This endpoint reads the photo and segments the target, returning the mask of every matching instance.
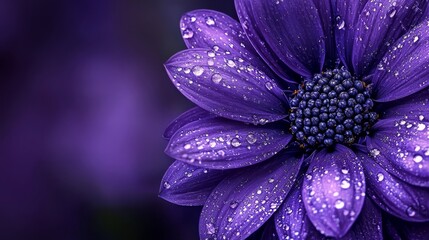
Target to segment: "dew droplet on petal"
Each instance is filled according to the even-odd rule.
[[[165,189],[168,189],[172,186],[168,183],[170,182],[165,181],[163,185]]]
[[[254,144],[257,140],[257,139],[254,134],[250,133],[249,133],[246,138],[247,142],[250,144]]]
[[[206,23],[208,26],[212,26],[215,25],[215,21],[214,18],[210,17],[206,17]]]
[[[207,225],[206,223],[207,233],[210,235],[212,235],[216,233],[216,230],[213,224],[209,223]]]
[[[204,72],[204,68],[203,68],[200,66],[194,66],[192,70],[193,74],[196,76],[201,76]]]
[[[412,207],[408,207],[406,210],[407,215],[411,217],[415,216],[416,212],[414,208]]]
[[[346,180],[344,180],[342,181],[340,186],[342,187],[340,188],[347,189],[350,187],[350,182]]]
[[[378,173],[377,176],[377,181],[380,182],[384,180],[384,176],[383,173]]]
[[[423,158],[421,155],[415,155],[413,159],[414,162],[418,163],[422,162]]]
[[[239,139],[237,138],[233,138],[231,141],[231,145],[234,147],[238,147],[241,146],[241,143]]]
[[[336,199],[335,206],[336,209],[340,209],[344,208],[345,204],[343,200],[339,199],[337,201]]]
[[[221,75],[217,73],[215,73],[214,75],[213,73],[211,80],[212,78],[212,80],[215,84],[219,84],[222,80],[223,79],[222,75]]]
[[[188,28],[186,28],[182,33],[183,38],[185,39],[189,39],[193,37],[194,35],[194,31],[193,33],[192,29]]]
[[[236,201],[232,201],[230,204],[230,208],[234,209],[238,206],[238,202]]]

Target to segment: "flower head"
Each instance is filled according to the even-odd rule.
[[[188,111],[175,120],[166,131],[165,136],[170,141],[165,152],[176,160],[162,179],[160,197],[180,205],[203,205],[200,221],[200,238],[205,239],[245,239],[260,228],[265,227],[263,236],[273,236],[283,239],[317,239],[328,237],[351,239],[381,239],[385,237],[405,236],[424,237],[429,216],[429,36],[428,2],[423,0],[371,1],[337,0],[282,0],[274,1],[252,0],[235,0],[240,23],[221,13],[208,10],[199,10],[188,13],[181,19],[181,30],[188,49],[173,56],[165,65],[167,72],[180,92],[199,106]],[[408,222],[420,222],[411,231]],[[398,230],[398,224],[405,226]]]

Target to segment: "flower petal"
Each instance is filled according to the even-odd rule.
[[[302,162],[302,158],[290,152],[283,152],[267,162],[260,165],[246,168],[234,175],[228,177],[219,184],[209,197],[202,211],[200,219],[200,239],[244,239],[255,231],[264,224],[279,207],[293,185]]]
[[[182,127],[185,125],[198,120],[202,119],[206,119],[215,117],[215,115],[208,112],[199,107],[195,107],[185,112],[178,117],[172,122],[170,124],[166,129],[163,136],[167,139],[170,139],[174,134],[176,132]]]
[[[345,237],[341,238],[341,240],[369,239],[374,240],[383,240],[382,227],[382,218],[381,211],[374,205],[370,199],[366,198],[361,212],[358,218],[350,230]]]
[[[202,108],[208,111],[223,117],[235,120],[256,124],[276,121],[285,117],[286,113],[285,106],[287,106],[283,92],[272,79],[258,69],[251,66],[237,55],[218,52],[209,51],[201,49],[192,49],[180,52],[172,57],[165,65],[170,78],[181,93]]]
[[[284,64],[302,76],[309,77],[315,73],[319,73],[323,68],[325,57],[325,44],[326,38],[320,15],[327,12],[322,9],[318,9],[312,0],[278,1],[272,1],[258,0],[254,1],[240,0],[235,0],[238,15],[245,31],[253,45],[269,64],[279,68]],[[320,4],[319,2],[318,7],[330,7],[330,4]],[[277,58],[281,61],[279,65]]]
[[[379,64],[372,78],[374,85],[375,95],[374,99],[380,102],[384,102],[391,101],[405,97],[417,92],[429,86],[429,20],[425,20],[416,27],[400,38],[390,49]]]
[[[384,170],[381,166],[374,162],[371,157],[362,153],[358,153],[359,158],[361,158],[366,173],[367,185],[368,183],[367,193],[383,210],[393,215],[409,221],[425,221],[429,220],[429,189],[410,185],[400,180]]]
[[[286,146],[290,142],[291,136],[283,131],[282,128],[268,124],[265,126],[255,126],[220,118],[213,118],[209,119],[202,119],[186,125],[173,135],[166,150],[167,154],[176,159],[196,166],[215,169],[219,169],[238,168],[258,163],[271,157]]]
[[[359,17],[359,16],[362,11],[368,0],[358,0],[354,1],[342,0],[336,0],[335,8],[335,12],[336,20],[335,37],[337,44],[337,51],[339,56],[343,63],[349,70],[353,69],[352,59],[353,53],[353,45],[355,40],[354,36],[356,31],[357,31],[356,27]]]
[[[416,25],[418,20],[420,19],[427,4],[427,0],[399,0],[393,1],[375,0],[367,2],[356,23],[355,30],[352,61],[355,72],[358,76],[364,76],[368,74],[381,59],[390,45],[394,44],[397,39]]]
[[[176,160],[168,169],[163,177],[161,184],[159,196],[164,199],[175,204],[187,206],[198,206],[203,205],[207,198],[220,181],[225,178],[226,175],[231,173],[231,171],[225,171],[199,168]]]
[[[294,188],[290,191],[282,205],[278,211],[274,215],[275,224],[279,238],[280,239],[306,239],[311,223],[307,217],[307,216],[302,198],[302,192],[301,188],[302,184],[302,180],[300,181],[296,181]]]
[[[367,138],[367,144],[368,150],[374,160],[390,173],[403,180],[411,184],[421,186],[429,186],[429,124],[426,119],[420,120],[418,112],[416,116],[412,111],[410,114],[397,116],[396,118],[392,118],[380,120],[372,127],[374,134]]]
[[[182,32],[182,36],[188,48],[199,48],[212,49],[213,51],[228,52],[233,53],[243,59],[248,63],[259,68],[268,74],[270,70],[258,55],[252,46],[242,28],[239,22],[238,22],[227,15],[213,10],[204,10],[202,9],[189,12],[182,17],[180,24]]]
[[[360,212],[363,205],[365,193],[365,180],[361,164],[357,159],[356,155],[348,148],[337,144],[335,152],[329,152],[325,149],[315,154],[314,158],[311,163],[304,181],[302,193],[304,203],[308,216],[315,227],[324,235],[334,237],[341,237],[345,235],[355,221]]]

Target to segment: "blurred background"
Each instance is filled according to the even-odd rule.
[[[218,10],[235,17],[233,1],[190,0],[1,0],[0,5],[0,164],[0,239],[179,239],[190,240],[198,238],[198,220],[200,208],[191,208],[176,206],[157,197],[159,184],[164,172],[173,161],[162,152],[167,143],[162,137],[163,130],[171,120],[193,105],[178,92],[168,78],[162,64],[173,54],[185,48],[179,28],[179,19],[182,14],[193,9],[206,8]]]

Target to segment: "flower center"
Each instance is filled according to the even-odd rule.
[[[304,147],[328,147],[338,143],[353,144],[360,136],[364,135],[371,125],[377,120],[378,116],[375,112],[371,111],[374,104],[370,98],[370,94],[369,90],[364,82],[355,78],[344,67],[339,69],[329,70],[320,74],[316,74],[312,79],[305,80],[298,90],[294,92],[294,96],[290,101],[291,111],[289,118],[291,125],[290,129],[296,140]]]

